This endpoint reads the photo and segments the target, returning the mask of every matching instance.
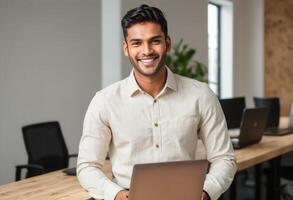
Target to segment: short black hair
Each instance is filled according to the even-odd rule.
[[[138,23],[147,22],[152,22],[158,24],[161,28],[166,38],[168,34],[167,22],[163,13],[159,8],[149,6],[145,4],[130,10],[125,14],[121,21],[121,25],[123,30],[124,39],[128,36],[127,29],[134,25]]]

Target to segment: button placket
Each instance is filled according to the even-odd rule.
[[[153,139],[154,145],[153,143],[155,150],[155,157],[156,161],[160,161],[161,154],[160,150],[161,138],[159,119],[160,119],[159,112],[159,104],[157,99],[154,99],[153,102]]]

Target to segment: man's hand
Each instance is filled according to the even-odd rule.
[[[206,192],[204,190],[202,193],[201,200],[210,200],[210,198]]]
[[[115,200],[128,200],[129,191],[127,190],[122,190],[118,192],[115,198]]]

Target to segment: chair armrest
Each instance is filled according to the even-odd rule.
[[[45,171],[44,167],[40,165],[34,164],[28,164],[24,165],[19,165],[15,166],[16,168],[15,181],[19,181],[21,177],[21,172],[23,168],[25,168],[29,170],[29,169],[33,169],[38,170],[42,173],[46,172]]]
[[[77,154],[69,154],[68,157],[69,158],[77,157],[79,155]],[[109,156],[107,152],[106,160],[109,160]]]
[[[77,154],[70,154],[69,153],[68,158],[77,157],[79,155]]]

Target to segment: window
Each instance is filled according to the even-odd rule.
[[[233,5],[232,1],[228,0],[209,0],[208,7],[208,46],[209,68],[208,66],[209,74],[208,76],[209,80],[209,85],[212,90],[221,98],[228,98],[233,96]]]
[[[220,16],[221,7],[218,5],[213,3],[209,3],[208,6],[208,53],[209,65],[208,69],[209,73],[208,75],[209,83],[210,88],[214,91],[214,93],[220,96],[221,92],[221,82],[220,69],[221,71],[220,64],[220,39],[221,29],[220,25],[221,15]]]

